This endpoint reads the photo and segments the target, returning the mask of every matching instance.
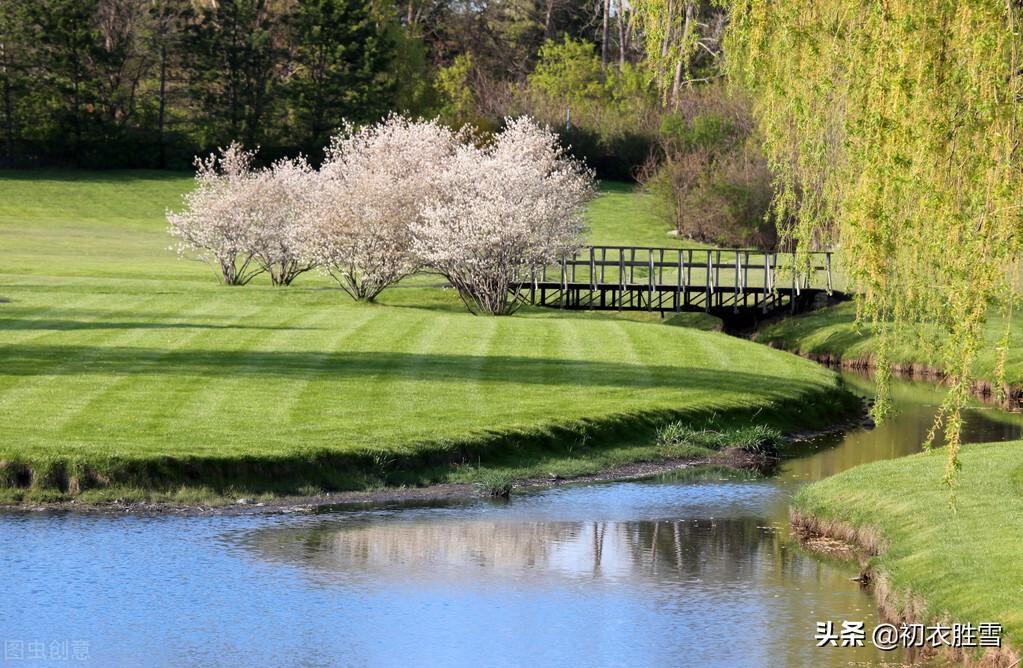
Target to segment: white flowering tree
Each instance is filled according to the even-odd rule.
[[[254,152],[246,151],[236,142],[229,147],[196,162],[196,188],[185,196],[185,209],[180,212],[167,212],[171,234],[179,239],[177,251],[183,255],[195,254],[210,265],[226,285],[244,285],[261,273],[268,273],[274,286],[288,285],[300,274],[312,268],[313,264],[299,255],[298,250],[306,221],[314,214],[316,175],[304,158],[279,161],[269,168],[256,170],[252,166]]]
[[[437,197],[440,185],[437,177],[456,153],[462,136],[435,121],[416,121],[393,115],[380,123],[357,130],[349,126],[333,139],[319,173],[318,212],[311,220],[305,234],[304,256],[317,265],[355,299],[372,301],[384,288],[414,271],[418,265],[411,251],[411,226],[417,222],[426,204]]]
[[[211,266],[224,283],[230,285],[244,285],[264,270],[254,259],[250,246],[249,231],[253,205],[251,194],[256,175],[252,167],[253,152],[246,151],[237,142],[205,158],[196,158],[196,187],[184,197],[184,211],[167,213],[170,233],[178,239],[177,250],[180,255],[194,254]]]
[[[299,255],[308,221],[317,215],[317,176],[304,158],[280,160],[267,169],[256,172],[248,185],[250,217],[247,221],[246,249],[261,269],[269,274],[272,284],[276,286],[288,286],[299,275],[315,267],[315,263]]]
[[[442,273],[457,290],[471,312],[498,315],[514,312],[513,291],[530,279],[535,271],[577,251],[585,236],[584,207],[596,193],[593,173],[567,154],[554,134],[528,118],[510,120],[490,145],[481,148],[464,144],[438,176],[439,196],[430,200],[412,227],[414,251],[422,263]]]

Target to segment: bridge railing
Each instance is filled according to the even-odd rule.
[[[651,290],[661,289],[721,291],[791,292],[798,293],[805,289],[832,291],[837,289],[830,251],[812,252],[808,266],[798,268],[795,254],[751,249],[674,248],[632,246],[587,246],[571,257],[566,257],[557,265],[547,267],[535,277],[536,282],[591,288],[618,286],[623,290],[647,288]]]

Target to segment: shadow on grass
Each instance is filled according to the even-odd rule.
[[[124,184],[141,181],[161,182],[176,181],[194,176],[191,171],[151,170],[142,169],[132,170],[89,170],[69,168],[41,168],[33,169],[0,170],[0,181],[24,181],[28,182],[49,181],[79,182],[83,183]]]
[[[381,380],[433,380],[457,382],[500,382],[525,385],[578,386],[610,386],[626,391],[632,388],[677,388],[713,392],[754,390],[759,393],[775,392],[781,395],[798,395],[806,390],[806,384],[778,376],[734,370],[677,366],[629,364],[615,362],[501,355],[483,356],[402,352],[321,352],[206,350],[181,351],[150,348],[16,344],[4,347],[2,373],[15,376],[108,374],[117,375],[197,375],[243,377],[273,377],[300,380],[362,378]]]
[[[126,330],[145,329],[188,329],[289,331],[312,330],[316,328],[288,326],[268,326],[233,324],[217,324],[190,322],[117,321],[90,321],[63,319],[22,319],[0,319],[0,331],[37,330],[64,331],[122,329]]]

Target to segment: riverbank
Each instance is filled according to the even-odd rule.
[[[686,469],[711,469],[735,472],[746,471],[756,475],[768,475],[788,454],[791,447],[826,436],[858,428],[866,415],[849,407],[848,420],[823,428],[789,434],[768,450],[760,451],[737,445],[727,445],[719,450],[687,444],[669,446],[642,444],[571,454],[554,467],[562,473],[540,473],[536,466],[477,468],[475,472],[452,475],[446,479],[459,481],[440,482],[414,487],[385,487],[297,496],[260,495],[239,497],[210,493],[202,497],[134,492],[129,489],[109,489],[101,496],[78,496],[61,500],[0,503],[0,511],[13,512],[68,511],[90,513],[178,514],[183,515],[315,512],[333,508],[466,501],[481,498],[507,498],[511,495],[567,486],[639,480]]]
[[[876,342],[867,325],[857,326],[854,304],[850,302],[781,320],[766,326],[756,333],[754,340],[807,358],[830,367],[870,372],[875,368]],[[921,332],[919,340],[895,343],[892,352],[893,372],[903,377],[941,382],[944,377],[938,352],[942,339],[938,333]],[[976,381],[973,387],[974,394],[983,399],[991,399],[997,396],[995,384],[996,350],[1004,331],[1005,321],[993,314],[985,329],[985,342],[979,351],[975,367]],[[1008,359],[1006,365],[1004,395],[1011,405],[1023,404],[1023,314],[1017,311],[1013,318]]]
[[[447,502],[462,502],[489,497],[499,500],[507,495],[493,493],[480,483],[450,482],[417,487],[389,487],[377,489],[328,493],[312,496],[216,498],[207,503],[176,503],[172,501],[157,501],[121,499],[108,502],[86,502],[76,499],[61,502],[0,505],[0,512],[38,512],[67,511],[91,513],[177,514],[182,515],[211,514],[296,513],[365,506],[432,504]],[[713,467],[735,471],[744,470],[758,472],[772,464],[766,458],[732,449],[704,457],[669,458],[653,461],[623,464],[595,473],[564,476],[559,475],[514,479],[501,476],[500,480],[509,487],[509,495],[567,486],[637,480],[695,467]]]
[[[177,259],[168,247],[164,209],[175,206],[186,182],[181,176],[145,173],[42,173],[30,179],[18,174],[0,176],[0,238],[6,251],[0,290],[0,503],[154,502],[196,505],[368,489],[474,483],[485,479],[588,475],[631,463],[709,456],[704,450],[666,455],[654,445],[656,428],[677,420],[695,428],[735,428],[762,423],[786,432],[818,428],[841,420],[859,405],[829,371],[788,354],[714,332],[665,325],[658,319],[527,309],[509,318],[472,317],[435,276],[414,276],[381,294],[378,304],[354,304],[321,275],[305,274],[289,288],[274,288],[259,281],[240,289],[218,286],[204,265]],[[593,217],[595,239],[621,233],[621,226],[600,230],[606,211]]]
[[[982,658],[980,666],[1017,666],[1023,644],[1023,566],[1019,559],[1023,547],[1023,441],[963,446],[954,513],[948,491],[941,483],[945,458],[940,450],[859,466],[800,489],[793,502],[793,525],[798,532],[811,539],[809,545],[830,548],[851,544],[886,616],[893,620],[923,623],[1000,623],[1005,649]],[[841,550],[826,550],[841,557]],[[965,657],[977,662],[977,655]]]
[[[725,444],[720,450],[698,443],[658,444],[657,428],[674,420],[698,430],[731,431],[764,424],[787,433],[800,430],[793,440],[857,423],[862,415],[862,401],[840,387],[816,394],[809,393],[774,405],[728,410],[683,410],[586,420],[566,425],[553,425],[530,432],[491,435],[488,439],[418,448],[405,454],[397,448],[366,452],[296,452],[287,459],[263,456],[255,449],[235,460],[148,456],[143,452],[133,453],[131,461],[110,457],[111,474],[85,459],[67,465],[67,459],[53,458],[42,481],[33,472],[23,473],[26,482],[18,485],[18,460],[5,459],[0,466],[5,485],[0,488],[0,505],[9,508],[99,510],[181,510],[261,504],[270,508],[313,507],[350,502],[390,502],[493,495],[497,486],[529,488],[559,484],[631,479],[696,466],[758,469],[772,458],[786,455],[785,444],[768,456]],[[87,469],[91,486],[81,487],[74,471]],[[836,428],[839,415],[846,421]]]

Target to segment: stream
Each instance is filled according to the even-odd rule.
[[[712,470],[687,470],[649,480],[565,487],[515,496],[510,500],[338,509],[312,514],[206,516],[15,513],[0,515],[2,603],[0,610],[0,666],[250,666],[298,667],[383,665],[570,666],[865,666],[898,664],[904,656],[870,648],[869,631],[878,621],[872,596],[854,580],[858,567],[804,553],[788,531],[788,504],[799,486],[866,462],[903,456],[919,450],[940,396],[927,385],[899,382],[894,390],[899,416],[873,430],[858,430],[809,442],[769,477]],[[968,411],[964,442],[1020,439],[1023,420],[1012,414],[979,406]],[[816,621],[862,620],[868,630],[867,647],[817,649],[814,636]],[[848,375],[848,383],[863,386],[864,380]]]

